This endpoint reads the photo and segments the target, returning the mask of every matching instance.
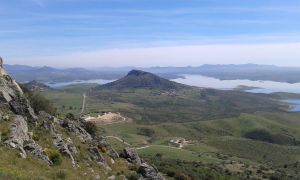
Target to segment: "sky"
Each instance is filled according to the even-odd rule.
[[[0,55],[3,59],[5,64],[17,64],[33,66],[72,67],[114,67],[133,66],[140,67],[163,66],[200,66],[204,64],[243,64],[247,63],[266,64],[272,64],[280,66],[300,66],[300,1],[296,0],[150,0],[0,0]]]

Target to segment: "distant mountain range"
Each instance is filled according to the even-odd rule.
[[[89,68],[91,69],[79,68],[72,68],[58,69],[46,66],[42,67],[34,67],[22,65],[4,65],[4,67],[10,75],[11,74],[18,82],[27,82],[33,80],[37,80],[41,82],[68,82],[78,80],[105,79],[108,80],[119,79],[125,76],[131,69],[136,69],[156,74],[166,79],[174,79],[182,77],[182,74],[192,74],[212,77],[223,80],[229,80],[242,79],[270,81],[284,82],[293,83],[300,82],[300,67],[278,67],[274,65],[245,64],[239,65],[230,64],[226,65],[212,65],[207,64],[197,67],[188,66],[186,67],[152,67],[148,68],[126,67],[115,68],[109,67]]]

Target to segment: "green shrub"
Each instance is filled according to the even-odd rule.
[[[136,173],[131,173],[131,174],[126,176],[127,179],[130,180],[139,180],[140,178],[140,176]]]
[[[38,135],[35,134],[32,136],[33,140],[38,141],[39,139]]]
[[[105,153],[107,152],[107,149],[104,147],[102,147],[101,150],[104,154]]]
[[[59,179],[63,179],[62,180],[66,179],[67,174],[65,174],[67,173],[62,170],[60,170],[56,173],[56,177]]]
[[[54,107],[50,100],[47,99],[42,95],[41,94],[30,91],[27,87],[19,83],[18,84],[22,90],[29,101],[31,106],[36,113],[37,113],[40,111],[44,111],[52,115],[56,115],[57,111],[57,108]]]
[[[53,165],[60,165],[62,161],[62,157],[61,157],[60,153],[55,150],[49,149],[47,149],[45,150],[48,157],[53,163]]]
[[[174,180],[190,180],[192,179],[188,176],[182,173],[179,173],[174,176]]]
[[[174,169],[170,168],[169,168],[166,173],[168,176],[173,177],[176,175],[176,171]]]
[[[129,165],[129,170],[136,171],[140,168],[136,165]]]
[[[86,122],[84,126],[85,130],[90,134],[94,136],[98,135],[97,134],[97,127],[95,123],[91,122]]]

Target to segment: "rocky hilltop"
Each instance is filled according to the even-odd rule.
[[[190,86],[185,85],[171,81],[168,80],[151,73],[142,71],[140,70],[131,70],[126,76],[116,81],[102,85],[95,87],[94,90],[107,89],[111,90],[113,89],[117,90],[130,89],[151,89],[168,90],[190,89]]]
[[[163,180],[164,178],[158,171],[155,166],[141,160],[134,149],[126,148],[120,156],[110,145],[105,137],[92,135],[84,128],[87,123],[74,116],[70,119],[70,115],[66,117],[55,117],[43,111],[34,112],[19,85],[7,74],[3,68],[3,60],[0,59],[1,64],[0,91],[0,141],[1,155],[0,172],[4,179],[126,179],[125,176],[130,177],[135,176],[142,180]],[[137,167],[136,171],[130,171],[130,165]],[[119,173],[115,173],[118,169]]]
[[[48,91],[50,88],[50,87],[44,84],[39,82],[40,81],[34,80],[31,81],[27,83],[22,84],[31,90],[31,91],[40,92]]]

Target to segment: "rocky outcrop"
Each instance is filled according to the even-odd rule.
[[[100,153],[97,148],[91,147],[90,146],[87,150],[93,155],[95,156],[95,159],[98,164],[102,166],[108,170],[112,170],[111,169],[108,165],[103,157]]]
[[[3,68],[3,60],[0,56],[0,76],[9,75],[7,73]]]
[[[67,119],[71,120],[75,120],[76,122],[77,118],[71,113],[68,113],[66,116]]]
[[[51,123],[51,124],[46,121],[43,121],[42,125],[40,126],[43,128],[44,128],[51,133],[51,134],[56,132],[57,130],[56,126],[54,125],[56,124]]]
[[[52,116],[44,111],[39,111],[39,117],[48,119],[49,120],[53,122],[54,123],[58,124],[60,120],[59,120],[53,116]]]
[[[29,136],[27,123],[25,119],[21,116],[16,116],[14,121],[10,126],[9,128],[11,133],[10,135],[10,139],[4,142],[4,145],[11,149],[17,149],[20,151],[20,155],[24,158],[26,158],[26,153],[23,148],[23,145],[24,141],[28,141],[30,140],[30,136]]]
[[[71,138],[68,138],[66,139],[67,143],[66,144],[69,150],[72,154],[79,154],[80,152],[79,151],[75,146]]]
[[[87,142],[92,139],[91,135],[82,128],[78,126],[77,126],[72,122],[70,120],[67,120],[63,121],[63,122],[61,126],[64,128],[66,128],[83,142]]]
[[[93,142],[93,144],[99,148],[105,147],[107,151],[106,154],[112,157],[119,158],[119,157],[118,153],[114,150],[103,136],[98,136],[100,137],[94,137]]]
[[[3,61],[1,57],[0,60],[0,109],[6,111],[6,112],[11,111],[19,115],[23,115],[28,116],[35,119],[37,118],[32,108],[31,107],[29,102],[23,94],[23,92],[19,86],[12,77],[9,76],[3,68]]]
[[[123,154],[124,158],[126,158],[127,163],[130,164],[134,164],[139,166],[141,165],[141,161],[135,149],[133,148],[125,148],[127,149],[123,149]]]
[[[53,133],[52,135],[53,143],[57,148],[59,152],[60,153],[64,156],[70,159],[71,159],[73,167],[75,167],[76,164],[72,155],[68,148],[67,144],[64,142],[60,134],[57,134]]]
[[[53,164],[52,161],[49,160],[49,158],[46,153],[40,145],[36,144],[32,144],[34,143],[26,145],[25,144],[24,149],[28,151],[37,157],[41,160],[49,165],[52,165]]]
[[[139,170],[138,171],[142,176],[141,180],[164,180],[166,179],[162,176],[154,165],[150,165],[146,163],[142,163],[140,166]]]

